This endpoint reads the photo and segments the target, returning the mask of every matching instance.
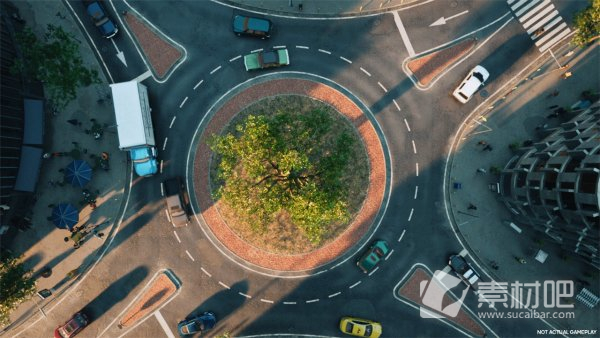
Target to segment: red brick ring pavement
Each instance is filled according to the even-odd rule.
[[[237,94],[218,110],[203,131],[196,152],[194,162],[194,188],[200,208],[202,217],[214,235],[223,245],[240,258],[255,265],[268,269],[289,272],[311,270],[330,262],[341,255],[358,242],[368,231],[374,220],[383,200],[386,182],[385,159],[381,143],[373,126],[357,105],[344,95],[335,89],[318,82],[298,79],[277,79],[254,85]],[[230,229],[220,215],[212,200],[209,185],[209,168],[211,152],[206,141],[210,135],[219,133],[236,114],[252,103],[267,96],[285,95],[287,94],[304,95],[328,103],[350,120],[361,135],[370,162],[369,189],[362,207],[357,216],[348,228],[334,240],[322,247],[311,252],[292,255],[277,254],[266,251],[251,245],[242,239]]]

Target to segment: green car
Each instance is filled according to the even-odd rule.
[[[376,265],[389,253],[389,248],[387,242],[383,240],[376,240],[370,247],[358,260],[356,264],[363,272],[368,273],[375,269]]]
[[[247,71],[277,67],[289,65],[289,55],[287,49],[276,49],[278,50],[261,51],[257,52],[244,56],[244,64]]]

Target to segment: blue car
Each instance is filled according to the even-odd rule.
[[[234,33],[238,36],[243,36],[241,35],[256,37],[263,39],[269,38],[270,36],[273,25],[271,21],[267,19],[252,17],[245,16],[241,15],[236,15],[233,20],[233,29]]]
[[[216,322],[216,318],[213,312],[205,312],[198,316],[188,319],[182,321],[178,323],[178,331],[181,336],[186,336],[204,332],[211,329],[215,326]]]
[[[92,19],[95,25],[101,33],[105,38],[111,38],[115,36],[118,31],[118,27],[108,15],[108,13],[101,3],[97,1],[94,1],[87,4],[87,13]]]

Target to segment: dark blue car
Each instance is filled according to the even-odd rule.
[[[92,19],[95,25],[101,33],[105,38],[111,38],[115,36],[118,31],[118,27],[108,15],[108,13],[101,3],[97,1],[87,3],[87,13]]]
[[[204,332],[211,329],[215,326],[216,322],[216,318],[213,312],[205,312],[198,316],[188,319],[182,321],[178,323],[178,333],[182,336],[186,336]]]

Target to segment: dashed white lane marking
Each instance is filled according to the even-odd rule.
[[[175,335],[174,335],[166,321],[160,312],[158,310],[154,312],[154,314],[157,320],[168,338],[175,338]]]
[[[162,175],[163,169],[164,160],[161,160],[160,163],[160,172]]]
[[[363,281],[359,281],[355,283],[348,287],[351,289],[355,287],[361,283]]]
[[[136,80],[134,81],[141,82],[148,78],[152,75],[151,70],[148,70],[134,79]]]
[[[211,75],[218,71],[220,68],[221,70],[221,66],[219,66],[217,67],[210,72]]]
[[[254,53],[258,52],[263,51],[263,48],[259,48],[259,49],[252,50],[251,53]]]
[[[177,231],[173,231],[174,235],[175,235],[176,239],[178,242],[179,243],[181,243],[181,241],[177,233],[175,232]]]
[[[273,49],[283,49],[287,47],[284,45],[277,45],[279,46],[274,46]]]
[[[376,272],[379,268],[379,266],[377,267],[368,274],[368,276],[370,276]]]
[[[212,277],[212,275],[202,267],[201,268],[201,269],[203,272],[204,273],[209,277]]]
[[[185,104],[188,99],[187,95],[183,100],[179,106],[179,108],[182,108],[184,104]]]
[[[326,54],[331,55],[331,52],[326,50],[320,49],[317,50],[320,52]]]
[[[330,294],[328,297],[328,298],[332,298],[337,296],[341,294],[341,292],[336,292],[338,293]]]
[[[164,197],[164,188],[162,183],[160,184],[161,190],[161,196]]]
[[[264,299],[261,298],[260,301],[263,302],[273,304],[274,302],[275,301]]]
[[[417,151],[416,146],[414,140],[411,140],[414,153],[417,154]]]
[[[307,300],[306,302],[307,304],[310,303],[318,302],[320,300],[318,299],[314,299],[310,300]]]
[[[219,284],[223,287],[227,289],[230,289],[230,287],[222,282],[220,281],[217,283]]]
[[[339,58],[344,61],[350,64],[352,64],[352,61],[344,57],[340,56]]]
[[[416,201],[418,194],[418,186],[419,185],[415,186],[414,198]]]
[[[410,215],[409,213],[408,221],[410,222],[412,218],[414,210],[414,208],[411,208]]]
[[[386,261],[387,261],[389,257],[393,254],[394,250],[393,248],[384,259]]]
[[[366,70],[364,68],[360,67],[360,70],[370,77],[371,77],[371,74]]]
[[[238,292],[238,294],[249,299],[253,298],[252,297],[252,296],[249,295],[241,292]]]
[[[241,55],[239,55],[235,57],[230,59],[229,62],[232,62],[236,60],[241,58]]]
[[[168,138],[169,137],[165,138],[162,149],[164,151],[166,148],[167,143],[168,139]]]
[[[404,121],[404,122],[408,131],[410,132],[411,130],[408,122],[405,118]]]
[[[419,174],[419,164],[418,162],[414,163],[416,164],[416,175],[418,178]]]
[[[402,22],[398,13],[398,11],[394,11],[392,12],[394,19],[395,23],[398,29],[402,39],[408,52],[411,57],[415,55],[415,52],[410,41],[407,33]]]
[[[297,304],[297,302],[285,301],[282,303],[285,305],[293,305]]]
[[[402,231],[400,238],[399,236],[398,241],[399,243],[402,239],[406,231],[407,230],[403,230],[403,233]]]
[[[378,82],[378,84],[384,91],[385,92],[387,93],[388,91],[384,86],[384,85],[380,83],[382,82]]]
[[[189,252],[187,249],[186,251],[185,251],[189,258],[193,261],[195,261],[195,260]]]
[[[296,45],[296,48],[301,49],[307,49],[308,51],[309,47],[306,46]]]
[[[396,100],[394,99],[393,98],[393,102],[396,107],[398,110],[399,111],[401,111],[401,109]]]
[[[177,116],[174,116],[169,126],[169,129],[171,129],[175,121],[176,117]]]
[[[193,88],[193,90],[196,90],[198,86],[199,87],[203,82],[203,80],[200,80]]]

